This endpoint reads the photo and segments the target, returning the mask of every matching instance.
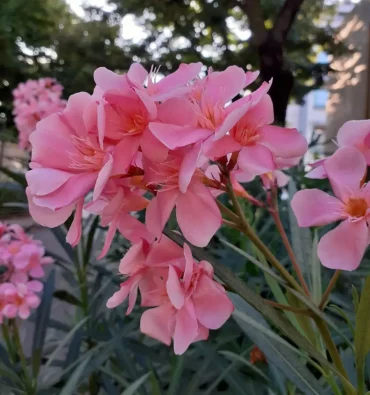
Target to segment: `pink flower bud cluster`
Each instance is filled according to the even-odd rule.
[[[61,99],[63,87],[54,79],[50,78],[42,78],[38,80],[29,80],[24,83],[20,83],[13,91],[14,120],[19,134],[19,148],[26,150],[30,150],[29,137],[31,133],[35,130],[37,122],[53,113],[63,110],[65,107],[65,101]]]
[[[2,323],[4,318],[14,318],[18,316],[23,319],[27,319],[30,315],[31,309],[37,308],[40,302],[40,298],[38,294],[43,288],[43,283],[35,279],[41,279],[45,275],[43,266],[53,262],[53,258],[45,256],[45,250],[40,241],[34,240],[26,234],[23,228],[16,224],[8,225],[0,222],[0,323]]]
[[[146,294],[155,307],[144,313],[141,327],[144,332],[168,344],[173,338],[176,352],[182,353],[192,341],[208,337],[208,329],[219,327],[229,316],[232,310],[222,287],[212,279],[213,273],[208,263],[194,261],[187,246],[175,258],[170,254],[172,242],[166,242],[162,232],[175,208],[178,226],[186,240],[199,247],[205,247],[222,224],[222,217],[216,201],[217,196],[226,189],[221,169],[232,169],[232,181],[235,192],[249,196],[238,182],[250,181],[257,176],[265,176],[264,183],[268,189],[274,181],[281,185],[286,181],[279,170],[295,165],[307,149],[307,142],[297,130],[273,126],[273,107],[268,91],[271,83],[264,83],[251,94],[245,89],[257,79],[259,73],[243,71],[240,67],[232,66],[221,72],[209,71],[201,75],[203,68],[201,63],[181,64],[178,70],[159,80],[157,71],[153,70],[149,73],[139,64],[133,64],[125,75],[118,75],[104,68],[96,69],[94,76],[96,86],[93,95],[82,92],[70,97],[64,110],[40,121],[30,139],[32,146],[31,170],[26,175],[28,184],[27,193],[31,215],[40,224],[50,227],[59,226],[74,213],[74,218],[66,239],[73,246],[78,244],[81,234],[82,209],[100,216],[102,226],[109,226],[101,257],[107,253],[117,230],[133,244],[120,267],[120,272],[129,278],[109,303],[110,307],[116,305],[129,296],[129,312],[132,308],[139,290],[142,296],[142,305],[147,307]],[[139,254],[143,265],[133,268],[129,256]],[[212,307],[208,293],[220,301],[217,311]],[[140,222],[135,213],[145,209],[145,223]],[[157,330],[153,332],[148,329],[147,321]]]

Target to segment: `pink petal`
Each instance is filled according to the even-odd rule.
[[[83,197],[77,204],[75,213],[73,221],[71,225],[67,234],[66,241],[73,247],[75,247],[79,242],[81,237],[82,229],[82,213],[84,201]]]
[[[354,146],[352,147],[362,146],[366,138],[370,133],[370,120],[353,120],[345,123],[339,130],[337,136],[338,145],[342,147],[347,146]]]
[[[49,208],[55,210],[62,208],[75,202],[82,197],[84,197],[92,188],[97,178],[97,173],[93,172],[94,173],[81,173],[73,176],[63,185],[56,191],[44,196],[33,196],[33,202],[37,205],[43,207]]]
[[[362,259],[368,243],[368,228],[365,220],[360,220],[362,221],[354,222],[344,221],[334,229],[323,236],[319,242],[317,252],[322,264],[326,267],[333,269],[347,270],[351,271],[356,269],[359,265]]]
[[[166,124],[158,122],[150,122],[149,127],[154,136],[160,141],[167,147],[172,150],[177,148],[182,147],[204,140],[213,133],[207,129],[195,128],[188,126],[179,126],[171,124]]]
[[[141,138],[140,144],[144,156],[150,160],[154,162],[161,162],[165,161],[168,155],[168,149],[154,134],[153,136],[152,132],[148,129],[144,131],[144,132]]]
[[[168,303],[158,307],[146,310],[142,315],[140,323],[140,328],[141,332],[169,346],[171,342],[172,333],[170,331],[171,322],[173,318],[175,310],[172,305]]]
[[[27,282],[27,288],[32,291],[37,292],[41,292],[43,289],[43,283],[39,281],[35,280],[32,280]]]
[[[153,244],[147,258],[146,264],[149,266],[161,265],[162,266],[168,266],[168,263],[176,260],[180,260],[184,255],[183,249],[178,245],[170,239],[163,234],[160,241]]]
[[[18,311],[18,316],[22,319],[27,319],[30,315],[30,310],[28,305],[26,304],[22,304],[24,305],[19,306]]]
[[[203,149],[204,155],[213,160],[217,159],[230,153],[239,151],[244,147],[237,142],[229,135],[226,135],[215,141],[211,138],[207,140],[203,143]]]
[[[307,151],[308,147],[306,139],[299,133],[297,129],[284,128],[276,126],[267,125],[260,129],[263,136],[262,143],[267,146],[270,150],[278,156],[285,158],[296,157],[302,156]]]
[[[207,188],[203,184],[197,183],[191,183],[186,193],[184,194],[180,194],[176,203],[176,215],[179,226],[186,239],[194,245],[201,247],[205,247],[221,225],[222,218],[214,198]]]
[[[108,308],[114,308],[123,303],[128,296],[130,292],[131,288],[131,282],[125,281],[127,282],[122,283],[120,287],[120,290],[114,293],[111,298],[109,298],[106,304],[107,309]]]
[[[28,205],[29,211],[33,219],[38,223],[43,226],[53,228],[58,226],[64,223],[71,215],[75,206],[75,203],[73,203],[55,211],[51,209],[43,207],[37,206],[33,201],[33,197],[30,192],[29,188],[26,188],[26,192],[28,200]]]
[[[196,127],[198,123],[196,114],[193,106],[189,100],[184,98],[172,98],[162,103],[158,108],[158,118],[161,123],[168,124],[183,126],[185,125],[189,126]]]
[[[152,235],[144,224],[134,217],[128,214],[120,214],[119,218],[118,229],[123,236],[132,243],[136,244],[142,240],[145,240],[150,243],[153,243],[155,238],[153,234]]]
[[[197,319],[195,313],[194,307],[190,299],[188,299],[182,309],[177,312],[176,316],[176,320],[174,336],[174,350],[175,354],[180,355],[184,353],[188,348],[193,341],[197,338],[199,332]]]
[[[46,195],[55,191],[70,179],[74,175],[73,173],[55,169],[51,168],[37,168],[27,172],[26,175],[28,186],[32,194],[40,196]]]
[[[147,94],[146,90],[143,90],[135,89],[136,94],[137,94],[144,106],[149,116],[149,120],[153,120],[158,117],[157,116],[157,106],[153,99]]]
[[[256,145],[245,146],[239,153],[238,160],[238,164],[242,170],[255,175],[259,175],[275,170],[276,165],[275,165],[271,151],[266,147],[260,144],[254,144]]]
[[[118,215],[116,215],[111,222],[109,226],[107,234],[106,233],[104,244],[102,250],[98,256],[97,259],[101,259],[106,256],[112,243],[114,237],[117,229],[118,223]]]
[[[188,244],[184,243],[183,250],[184,248],[184,254],[186,263],[183,278],[184,286],[186,290],[189,288],[191,281],[193,273],[194,267],[194,261],[193,259],[191,250]]]
[[[351,194],[359,190],[361,182],[365,174],[367,167],[366,162],[362,154],[357,149],[349,147],[339,149],[330,157],[324,162],[324,166],[335,195],[343,200]]]
[[[155,84],[156,92],[168,92],[175,88],[179,86],[185,85],[196,77],[200,72],[202,67],[202,63],[198,62],[199,63],[181,64],[175,72],[170,74]]]
[[[126,90],[130,88],[127,82],[126,76],[117,74],[111,71],[104,67],[100,67],[94,71],[94,81],[101,89],[106,90]]]
[[[210,329],[218,329],[227,321],[234,309],[234,306],[227,296],[226,292],[218,286],[216,282],[207,276],[203,275],[199,278],[196,289],[197,290],[193,293],[192,298],[194,305],[197,318],[201,324]]]
[[[152,233],[159,239],[166,224],[175,205],[177,199],[179,195],[178,189],[168,190],[169,191],[158,192],[156,197],[151,200],[147,208],[146,213],[146,223],[148,230]]]
[[[172,265],[170,265],[168,270],[168,278],[166,284],[167,293],[170,300],[173,305],[176,309],[180,309],[183,307],[185,300],[185,295],[183,287],[181,283],[180,282],[178,275],[176,271]]]
[[[129,299],[128,308],[126,314],[127,315],[129,315],[132,311],[135,305],[137,299],[138,291],[138,284],[136,283],[137,284],[133,285],[130,291],[129,295]]]
[[[91,95],[85,92],[80,92],[70,96],[68,100],[67,105],[63,113],[64,116],[70,126],[78,135],[82,136],[86,136],[87,132],[84,121],[83,115],[85,107],[90,104],[92,100]]]
[[[132,136],[128,137],[124,137],[115,147],[112,153],[113,157],[113,167],[111,172],[111,176],[125,174],[132,161],[134,157],[138,151],[140,144],[140,136]]]
[[[131,275],[141,267],[145,266],[146,255],[143,249],[143,242],[141,242],[130,247],[130,248],[123,257],[120,262],[119,269],[119,273],[126,275]]]
[[[30,139],[32,146],[32,161],[46,167],[68,171],[70,162],[70,154],[76,151],[71,137],[74,133],[69,126],[61,120],[61,114],[55,113],[40,121],[37,124],[36,130],[31,134]]]
[[[201,143],[197,143],[186,153],[182,161],[181,166],[179,172],[179,188],[182,193],[186,192],[189,184],[198,166],[198,162],[202,151],[202,147]]]
[[[133,63],[130,67],[127,73],[127,77],[130,82],[137,87],[142,87],[145,81],[148,76],[148,73],[143,66],[139,63]]]
[[[259,71],[254,71],[256,72],[247,71],[245,75],[246,79],[245,80],[245,86],[247,86],[254,82],[258,77],[260,73]]]
[[[199,332],[197,337],[192,341],[195,342],[199,342],[197,341],[207,340],[209,336],[209,329],[204,326],[199,322],[198,323],[198,328]]]
[[[106,163],[104,165],[99,172],[94,188],[93,198],[94,202],[99,197],[103,190],[111,175],[113,167],[113,156],[110,154],[108,154],[108,159]]]
[[[300,227],[321,226],[331,223],[345,217],[344,212],[344,204],[338,199],[329,195],[318,189],[305,189],[297,192],[293,197],[291,202],[291,206]]]
[[[236,96],[244,88],[246,80],[246,76],[244,71],[240,67],[234,66],[229,66],[225,71],[219,72],[213,72],[207,76],[207,80],[206,89],[204,93],[208,102],[215,104],[214,105],[218,103],[225,104]]]
[[[251,103],[250,100],[244,100],[248,103],[240,107],[236,108],[231,111],[229,109],[229,111],[226,117],[220,126],[216,129],[215,134],[215,139],[219,139],[226,135],[239,121],[243,118],[250,107]]]

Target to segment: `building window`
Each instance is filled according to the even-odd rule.
[[[328,91],[323,89],[318,90],[314,91],[314,107],[317,108],[325,108],[328,100],[328,95],[329,97]]]

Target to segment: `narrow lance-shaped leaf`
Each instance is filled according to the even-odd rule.
[[[368,276],[366,280],[362,291],[357,313],[356,322],[355,334],[355,338],[356,364],[358,381],[359,391],[360,395],[364,393],[365,387],[364,379],[365,359],[370,350],[370,303],[370,276]]]

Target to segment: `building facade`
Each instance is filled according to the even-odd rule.
[[[329,94],[328,102],[326,107],[327,117],[326,140],[329,142],[326,145],[326,153],[330,154],[335,148],[335,144],[330,142],[335,138],[338,130],[345,122],[351,120],[370,119],[370,0],[362,0],[346,17],[338,34],[338,38],[348,46],[350,52],[344,56],[335,60],[332,64],[332,67],[335,71],[331,76],[328,84]]]

